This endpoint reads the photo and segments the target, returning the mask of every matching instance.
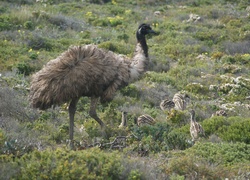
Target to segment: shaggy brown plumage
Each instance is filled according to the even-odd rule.
[[[59,56],[55,59],[48,62],[42,69],[32,76],[29,98],[33,107],[44,110],[51,107],[53,105],[60,105],[66,102],[70,102],[69,108],[70,124],[70,140],[73,140],[73,132],[74,116],[76,109],[76,105],[80,97],[85,96],[91,97],[90,116],[94,118],[103,128],[104,124],[99,118],[96,113],[96,105],[98,101],[104,102],[111,101],[117,90],[125,86],[129,83],[139,78],[141,74],[145,71],[148,63],[148,47],[146,43],[145,35],[151,33],[155,33],[148,24],[141,24],[136,32],[137,42],[134,58],[130,59],[106,50],[101,49],[94,45],[78,46],[73,46]]]
[[[33,107],[45,110],[53,105],[60,105],[73,99],[83,96],[91,96],[101,97],[101,101],[103,102],[111,100],[114,94],[115,90],[127,84],[131,76],[129,70],[131,62],[125,59],[120,58],[120,57],[112,52],[97,48],[95,45],[89,45],[85,46],[75,46],[71,47],[57,58],[48,62],[45,67],[34,75],[31,83],[30,96]]]

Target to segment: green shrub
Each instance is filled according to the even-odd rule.
[[[223,63],[230,64],[234,64],[236,61],[234,57],[229,55],[230,56],[223,56],[221,59],[222,64]]]
[[[243,177],[247,176],[247,172],[250,170],[250,166],[248,165],[249,161],[249,145],[242,143],[234,143],[236,144],[228,143],[215,144],[211,143],[197,143],[192,147],[181,152],[177,152],[173,154],[173,152],[169,153],[171,158],[170,158],[168,166],[165,171],[170,174],[177,174],[191,179],[194,177],[201,179],[205,177],[208,179],[218,179],[230,177]],[[241,172],[238,171],[238,168],[240,168]]]
[[[212,46],[212,45],[217,43],[221,41],[223,39],[220,39],[224,36],[220,36],[222,35],[217,31],[213,31],[206,30],[199,32],[195,33],[194,37],[201,41],[205,41],[206,44],[210,46]]]
[[[191,148],[186,150],[187,153],[191,153],[196,155],[197,156],[204,158],[211,163],[214,163],[219,162],[220,164],[227,165],[232,165],[236,163],[240,163],[249,162],[250,160],[250,155],[249,157],[250,149],[250,145],[248,144],[236,142],[237,143],[221,143],[217,144],[209,143],[200,143],[196,145]]]
[[[21,62],[16,65],[17,71],[19,74],[29,75],[34,71],[34,67],[33,67],[27,62]]]
[[[30,36],[27,43],[28,48],[30,48],[34,50],[38,50],[43,49],[48,50],[48,51],[52,49],[52,45],[50,41],[48,40],[50,39],[45,38],[40,35],[36,34],[35,34],[31,36]]]
[[[7,30],[8,30],[12,29],[14,25],[11,23],[11,18],[9,16],[5,15],[1,15],[0,18],[0,31]]]
[[[32,30],[34,27],[34,25],[32,21],[26,21],[23,25],[25,29]]]
[[[207,136],[214,134],[218,135],[222,140],[229,142],[240,142],[249,143],[250,141],[249,127],[250,123],[250,119],[246,118],[236,117],[224,118],[226,117],[217,117],[217,116],[212,118],[204,120],[202,123],[202,125],[205,130]]]
[[[60,149],[54,151],[48,150],[42,152],[36,151],[33,152],[13,161],[9,157],[4,163],[2,157],[0,163],[5,166],[8,164],[12,167],[15,167],[16,164],[20,164],[18,170],[12,170],[8,172],[3,172],[7,175],[13,173],[12,175],[11,177],[16,179],[68,179],[97,179],[101,178],[108,179],[119,179],[119,175],[121,174],[124,167],[121,166],[121,157],[116,153],[104,153],[97,149],[92,149],[89,151],[67,151]]]
[[[191,84],[187,84],[187,87],[186,85],[185,90],[187,90],[189,92],[196,94],[200,94],[205,95],[209,92],[208,87],[205,86],[199,83],[189,83]]]
[[[148,153],[150,152],[157,153],[155,152],[165,151],[169,151],[175,149],[183,150],[191,146],[192,144],[188,141],[187,134],[180,131],[173,130],[173,129],[168,123],[164,122],[157,122],[155,125],[151,126],[134,127],[133,130],[134,134],[137,138],[141,140],[140,144]]]
[[[222,126],[228,126],[229,124],[229,123],[225,117],[219,116],[214,116],[213,118],[207,119],[202,122],[202,125],[204,129],[207,136],[214,134],[217,134],[219,130]]]
[[[121,89],[120,91],[123,96],[128,96],[133,97],[137,99],[140,97],[140,92],[134,84],[129,84],[129,85]]]
[[[64,143],[62,142],[66,142],[69,137],[69,123],[67,122],[68,123],[64,123],[59,126],[56,130],[57,131],[53,131],[50,135],[50,138],[48,138],[54,141],[59,144]],[[75,138],[76,140],[76,137]]]
[[[243,142],[249,144],[250,142],[250,119],[246,119],[238,117],[231,117],[227,119],[230,124],[229,126],[222,126],[218,133],[219,137],[221,137],[224,141],[233,142]]]
[[[188,138],[188,137],[186,133],[174,130],[172,130],[166,137],[164,142],[165,146],[165,149],[163,150],[169,150],[167,151],[174,150],[184,150],[192,146],[192,144],[190,140],[192,138]]]
[[[187,117],[185,112],[184,111],[180,111],[173,109],[172,108],[168,114],[167,119],[168,123],[169,122],[173,125],[180,127],[181,126],[186,123],[186,121]]]
[[[132,170],[129,175],[128,178],[128,180],[141,180],[142,179],[141,174],[139,170]]]

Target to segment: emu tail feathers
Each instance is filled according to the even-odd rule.
[[[90,64],[86,60],[91,58],[89,57],[95,58],[95,52],[96,46],[90,45],[88,46],[74,46],[70,48],[55,59],[48,62],[42,69],[32,76],[29,98],[31,102],[31,104],[34,108],[45,109],[49,108],[53,105],[61,105],[61,104],[69,101],[73,98],[81,97],[82,91],[87,91],[89,87],[83,87],[89,80],[86,71],[90,68]],[[78,65],[82,62],[82,66]],[[83,62],[86,61],[86,63]]]

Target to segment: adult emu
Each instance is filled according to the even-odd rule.
[[[148,24],[141,24],[136,33],[137,43],[134,55],[132,59],[127,58],[121,55],[102,49],[101,49],[94,45],[78,46],[73,46],[59,56],[55,59],[48,62],[42,69],[32,76],[29,98],[33,107],[43,110],[49,108],[53,105],[60,105],[66,102],[70,102],[68,111],[70,120],[69,137],[72,146],[74,122],[74,117],[78,100],[83,96],[91,97],[91,103],[89,113],[89,115],[99,123],[101,127],[106,126],[97,115],[96,110],[96,106],[100,98],[101,103],[111,101],[117,90],[125,86],[129,83],[138,79],[140,76],[146,69],[148,62],[148,47],[146,42],[145,35],[152,33],[155,33]]]

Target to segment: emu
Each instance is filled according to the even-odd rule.
[[[147,125],[151,125],[155,124],[156,121],[154,121],[156,120],[149,115],[145,114],[144,115],[140,115],[139,117],[134,119],[134,123],[139,126]],[[128,113],[124,111],[122,111],[122,115],[121,124],[120,123],[119,128],[122,128],[127,127],[127,115]]]
[[[94,45],[78,46],[72,46],[55,59],[51,60],[39,71],[32,76],[29,97],[32,107],[44,110],[56,105],[60,105],[66,102],[70,102],[68,110],[70,122],[69,133],[70,146],[73,148],[73,143],[72,145],[74,130],[74,117],[78,100],[83,96],[91,97],[89,115],[99,123],[102,128],[106,126],[96,113],[96,108],[99,98],[101,103],[108,102],[112,100],[117,90],[140,78],[141,75],[146,71],[149,60],[148,55],[148,48],[145,36],[148,34],[155,34],[155,31],[147,24],[140,24],[136,33],[137,43],[134,54],[132,59],[126,57],[107,50],[101,49]]]
[[[192,138],[192,142],[193,141],[197,140],[200,134],[204,135],[205,137],[205,133],[201,125],[197,122],[196,123],[195,116],[195,112],[192,108],[192,110],[190,110],[190,116],[191,114],[190,123],[190,134]]]
[[[178,110],[185,110],[188,102],[189,102],[190,98],[187,94],[176,93],[173,98],[173,101],[175,105],[175,109]]]
[[[220,110],[216,111],[215,113],[213,113],[211,117],[218,116],[222,116],[226,117],[227,115],[226,111],[224,110]]]
[[[150,116],[150,115],[145,114],[143,115],[142,115],[137,118],[137,125],[139,126],[148,125],[152,125],[156,123],[155,119]]]
[[[175,103],[171,100],[167,99],[165,99],[161,101],[160,106],[161,110],[164,111],[167,109],[169,110],[174,108],[175,107]]]
[[[173,97],[173,99],[172,100],[166,99],[162,100],[160,104],[160,108],[164,111],[167,109],[169,110],[175,108],[173,109],[180,110],[185,110],[188,102],[189,102],[190,98],[187,94],[176,93]]]
[[[127,115],[128,113],[124,111],[122,111],[122,116],[121,125],[120,123],[119,128],[122,128],[127,126]]]

